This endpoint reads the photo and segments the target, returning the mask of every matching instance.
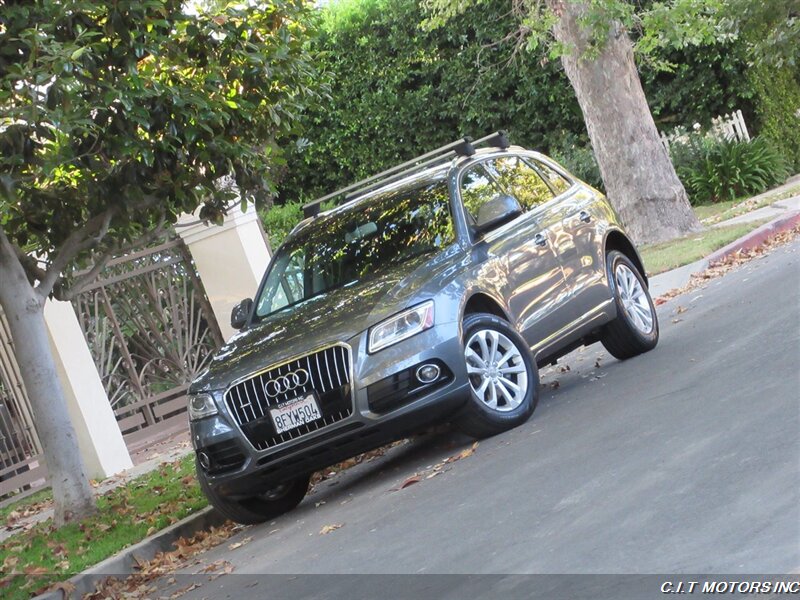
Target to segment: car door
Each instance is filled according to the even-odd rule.
[[[515,326],[532,348],[536,346],[556,332],[560,324],[555,314],[557,297],[564,284],[563,274],[553,247],[553,235],[551,229],[557,222],[546,208],[546,203],[553,198],[552,193],[539,176],[516,156],[507,156],[491,158],[469,168],[461,177],[460,194],[469,219],[474,223],[481,205],[498,194],[504,193],[515,197],[525,212],[513,221],[483,235],[475,240],[477,245],[486,245],[490,257],[500,258],[505,264],[507,281],[506,296]]]
[[[566,284],[562,301],[568,305],[569,315],[569,322],[579,320],[609,297],[603,283],[603,255],[599,250],[602,246],[602,237],[598,232],[598,225],[603,225],[604,215],[596,209],[597,196],[588,188],[577,184],[558,171],[555,166],[540,158],[528,158],[529,162],[539,171],[557,195],[557,202],[560,206],[561,228],[562,239],[557,246],[557,252],[564,272]]]

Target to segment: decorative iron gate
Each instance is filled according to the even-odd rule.
[[[74,303],[83,331],[129,449],[133,449],[187,428],[186,391],[191,380],[203,369],[223,339],[188,251],[180,239],[175,239],[110,261],[100,278],[80,293]]]
[[[0,500],[12,493],[34,487],[38,487],[44,484],[46,475],[41,446],[35,428],[29,402],[16,359],[7,322],[0,309]]]

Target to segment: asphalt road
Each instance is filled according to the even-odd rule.
[[[662,331],[658,349],[624,363],[611,358],[599,345],[567,356],[558,367],[543,371],[541,401],[532,419],[523,427],[480,443],[472,455],[447,465],[442,474],[398,490],[403,481],[470,447],[472,441],[452,431],[427,434],[321,484],[295,511],[263,526],[249,528],[203,557],[185,573],[195,573],[214,561],[229,560],[236,573],[203,583],[185,598],[370,597],[529,597],[536,591],[553,598],[564,578],[480,577],[489,574],[798,573],[800,564],[800,242],[796,242],[658,308]],[[570,578],[568,597],[604,597],[597,588],[611,589],[608,598],[645,597],[640,593],[612,589],[621,582],[641,582],[654,593],[664,578]],[[307,574],[475,574],[479,577],[311,577]],[[301,574],[273,579],[243,574]],[[321,529],[334,524],[342,527],[323,535]],[[228,545],[247,541],[232,551]]]

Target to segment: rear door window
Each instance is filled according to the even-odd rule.
[[[557,196],[567,191],[572,185],[570,181],[545,163],[535,160],[531,160],[535,166],[543,175],[554,191]]]
[[[485,162],[486,167],[506,193],[516,198],[525,211],[529,211],[552,200],[554,196],[551,189],[534,169],[519,157],[515,156],[508,156],[490,160]]]

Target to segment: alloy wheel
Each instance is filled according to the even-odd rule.
[[[512,340],[502,333],[492,329],[481,329],[472,334],[466,344],[464,353],[470,384],[475,395],[490,409],[501,412],[510,412],[522,404],[528,389],[529,379],[522,352]]]
[[[618,264],[615,269],[615,280],[619,298],[634,327],[643,334],[650,334],[653,329],[654,320],[652,309],[645,290],[635,273],[625,264]]]

